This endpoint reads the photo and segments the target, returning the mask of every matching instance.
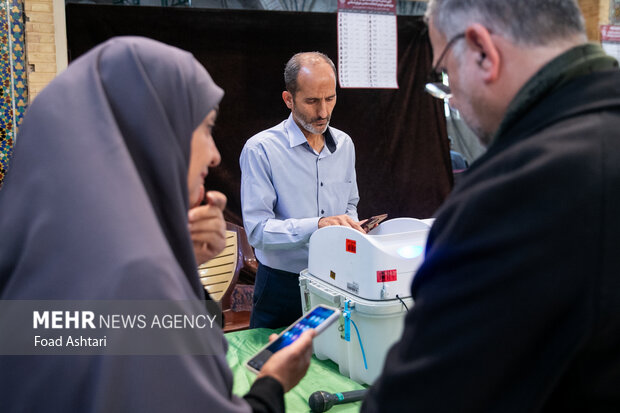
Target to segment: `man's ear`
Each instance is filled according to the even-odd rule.
[[[286,90],[282,92],[282,97],[287,107],[292,110],[293,108],[293,95],[288,91]]]
[[[465,30],[465,36],[471,53],[476,54],[475,59],[477,64],[482,71],[482,80],[488,83],[496,81],[499,75],[501,62],[501,55],[499,51],[498,46],[493,40],[492,35],[487,28],[479,24],[473,24]]]

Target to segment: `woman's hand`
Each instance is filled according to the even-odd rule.
[[[313,350],[312,347],[312,341],[315,335],[314,329],[308,329],[302,333],[296,341],[289,345],[274,353],[263,366],[258,374],[258,378],[265,376],[272,376],[282,384],[285,393],[295,386],[305,375],[309,366]],[[270,338],[271,342],[278,336],[274,334]]]
[[[194,249],[196,260],[199,265],[211,259],[218,254],[225,248],[226,242],[226,224],[223,215],[227,200],[225,195],[217,191],[210,191],[206,193],[207,205],[196,205],[188,211],[189,229]],[[200,202],[204,198],[201,195]]]

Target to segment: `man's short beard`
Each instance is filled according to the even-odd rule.
[[[327,129],[329,125],[329,121],[328,120],[326,124],[322,129],[322,130],[317,129],[310,123],[305,122],[304,120],[294,114],[294,116],[297,121],[302,127],[302,128],[311,133],[314,134],[322,135]]]

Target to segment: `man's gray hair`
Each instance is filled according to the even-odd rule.
[[[286,89],[294,96],[298,89],[297,79],[300,69],[310,60],[314,60],[311,58],[320,58],[330,65],[334,72],[335,76],[337,80],[337,73],[336,68],[332,60],[326,55],[320,52],[302,52],[294,55],[290,58],[285,67],[284,74],[284,78]]]
[[[435,28],[448,38],[464,31],[470,24],[477,23],[484,25],[490,31],[506,37],[516,43],[535,46],[543,46],[572,36],[581,35],[585,37],[585,23],[576,0],[430,0],[426,12],[426,19],[432,19]]]

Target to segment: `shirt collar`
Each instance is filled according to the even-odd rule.
[[[292,111],[285,123],[285,129],[286,129],[289,141],[289,144],[291,148],[307,143],[307,139],[293,118]],[[328,127],[323,135],[325,139],[325,145],[330,152],[330,153],[334,153],[337,148],[337,144],[333,136],[331,131],[331,127]]]

